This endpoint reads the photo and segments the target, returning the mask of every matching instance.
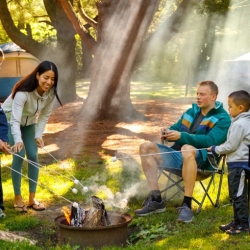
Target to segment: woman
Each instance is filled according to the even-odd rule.
[[[47,61],[43,61],[28,75],[14,85],[11,95],[6,100],[3,105],[3,108],[9,120],[9,133],[8,131],[9,142],[12,147],[13,152],[18,153],[21,157],[13,155],[12,170],[12,179],[15,197],[15,201],[14,208],[18,211],[23,212],[27,212],[27,207],[37,211],[41,211],[45,209],[44,205],[35,200],[35,196],[38,178],[39,170],[36,166],[28,163],[29,191],[29,196],[28,207],[25,206],[21,193],[21,176],[23,160],[26,152],[27,159],[38,164],[38,147],[43,149],[44,145],[42,138],[43,131],[53,108],[53,103],[55,96],[61,105],[62,105],[57,93],[58,75],[57,67],[54,63]]]

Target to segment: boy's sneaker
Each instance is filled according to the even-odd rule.
[[[249,235],[250,230],[249,232],[249,228],[245,228],[240,225],[238,225],[234,228],[232,228],[226,231],[226,233],[230,235],[234,235],[242,233],[248,233]]]
[[[160,203],[155,201],[149,200],[148,200],[144,207],[141,209],[139,209],[135,210],[135,214],[139,216],[146,216],[150,214],[157,213],[165,212],[166,211],[166,207],[164,202],[162,200]]]
[[[232,229],[234,229],[240,224],[236,223],[234,220],[229,223],[224,225],[219,226],[219,229],[223,231],[223,232],[227,232],[225,231]]]
[[[192,222],[194,216],[192,210],[187,206],[188,205],[184,203],[183,206],[178,208],[179,212],[179,215],[177,219],[178,222],[183,222],[185,223]]]
[[[0,207],[0,218],[5,218],[6,216],[6,215]]]

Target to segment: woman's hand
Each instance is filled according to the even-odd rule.
[[[14,153],[17,153],[21,151],[23,147],[23,142],[18,142],[12,146],[11,149]]]
[[[212,148],[212,146],[208,148],[207,147],[207,151],[211,152]]]
[[[35,138],[35,142],[36,142],[38,148],[43,148],[44,147],[44,143],[42,139],[43,138]]]

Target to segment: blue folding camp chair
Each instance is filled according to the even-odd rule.
[[[199,182],[204,193],[200,202],[194,196],[192,200],[198,204],[198,208],[196,212],[197,214],[200,213],[202,207],[206,197],[210,200],[211,204],[215,207],[219,207],[219,202],[222,184],[223,177],[225,169],[226,161],[226,155],[220,155],[217,161],[214,156],[211,152],[208,152],[208,158],[210,163],[213,168],[212,170],[204,170],[198,169],[196,180]],[[184,192],[182,173],[182,170],[180,169],[171,168],[163,166],[159,166],[159,170],[158,179],[164,176],[168,179],[164,188],[160,190],[162,194],[162,198],[166,201],[168,201],[172,199],[179,194]],[[209,193],[211,185],[215,181],[215,177],[218,173],[220,176],[217,192],[217,195],[215,203],[211,198]],[[208,180],[208,184],[204,184],[204,180]],[[174,192],[168,192],[169,190],[173,191],[174,188],[176,188]],[[170,194],[169,196],[168,198],[168,194]]]

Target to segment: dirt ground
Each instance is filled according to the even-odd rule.
[[[160,128],[165,127],[176,121],[183,111],[188,108],[193,100],[190,98],[183,99],[156,100],[138,101],[134,100],[133,104],[136,109],[145,115],[146,121],[130,121],[129,117],[126,121],[117,123],[113,121],[103,121],[88,123],[84,121],[84,117],[79,117],[79,112],[84,101],[81,99],[76,102],[67,104],[62,107],[55,107],[50,117],[44,133],[45,149],[57,159],[62,160],[70,157],[74,159],[80,158],[86,152],[92,157],[101,157],[100,152],[104,152],[111,156],[115,155],[117,151],[127,154],[137,154],[139,146],[142,142],[149,140],[159,142],[159,134]],[[45,159],[49,160],[53,160],[45,150],[40,150],[40,154],[43,154]]]
[[[189,98],[181,99],[151,100],[144,101],[134,100],[133,104],[136,109],[144,114],[147,119],[143,121],[127,121],[122,122],[104,121],[89,123],[84,121],[84,117],[80,118],[78,114],[82,106],[84,100],[80,99],[74,103],[70,103],[62,107],[55,107],[50,117],[44,133],[45,150],[38,150],[42,157],[43,163],[48,163],[55,160],[52,157],[61,161],[68,158],[79,159],[86,153],[91,157],[96,158],[100,158],[108,155],[115,156],[117,152],[129,155],[138,155],[138,149],[140,144],[148,140],[158,142],[160,141],[159,136],[160,128],[165,127],[175,122],[178,118],[190,105],[194,100]],[[52,218],[51,223],[57,216],[61,215],[61,211],[62,205],[49,206],[44,212],[32,212],[37,218],[42,219]],[[43,234],[40,234],[38,230],[32,230],[32,232],[24,233],[24,237],[27,237],[33,240],[38,240],[39,245],[44,245],[45,241]],[[56,242],[57,238],[56,233],[50,236],[52,242]],[[18,235],[23,235],[19,231]]]

